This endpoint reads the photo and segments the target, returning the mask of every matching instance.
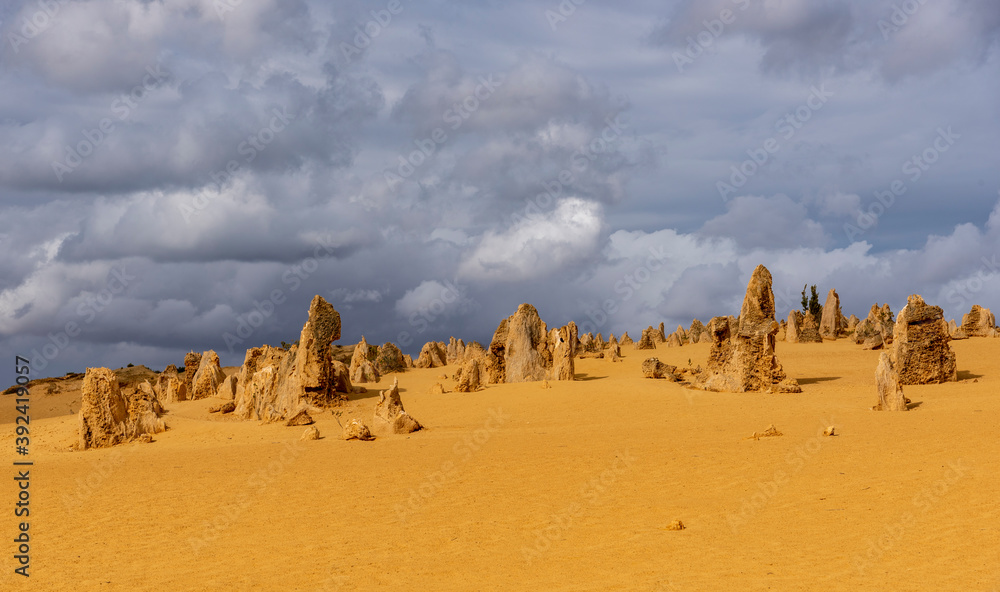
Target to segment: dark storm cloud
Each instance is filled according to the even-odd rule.
[[[996,52],[1000,9],[985,0],[928,1],[893,21],[893,2],[786,0],[585,4],[553,20],[558,3],[411,3],[250,0],[222,5],[212,0],[165,2],[92,0],[61,4],[57,13],[39,15],[37,1],[0,6],[0,355],[37,354],[44,375],[104,365],[179,363],[187,350],[217,349],[226,364],[238,364],[246,347],[297,339],[312,295],[322,294],[343,314],[343,343],[394,341],[413,354],[425,341],[458,337],[488,341],[497,324],[522,302],[534,303],[550,326],[574,320],[586,329],[619,334],[663,321],[671,327],[738,311],[744,286],[757,263],[770,267],[781,316],[795,305],[803,282],[839,290],[846,313],[865,314],[871,303],[889,301],[895,311],[915,291],[957,317],[975,303],[1000,307],[1000,245],[995,142],[999,112]],[[716,187],[774,136],[781,146],[725,200]],[[673,57],[709,27],[710,47],[680,70]],[[834,93],[820,109],[801,110],[816,85]],[[930,152],[941,128],[958,135],[947,151]],[[711,31],[725,7],[735,16],[717,35]],[[795,112],[809,115],[788,129],[779,123]],[[883,194],[898,181],[906,190],[888,202]]]

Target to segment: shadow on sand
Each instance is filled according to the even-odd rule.
[[[841,379],[843,377],[835,376],[831,376],[829,377],[800,378],[797,379],[797,382],[801,385],[815,384],[816,383],[837,380]]]

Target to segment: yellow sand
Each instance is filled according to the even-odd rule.
[[[408,371],[399,375],[404,405],[428,430],[369,442],[342,441],[336,416],[326,413],[316,421],[323,440],[299,442],[303,428],[242,422],[206,413],[214,399],[173,404],[165,418],[170,429],[152,442],[86,452],[68,452],[77,432],[75,415],[33,421],[32,576],[27,584],[12,574],[13,543],[6,543],[1,590],[782,590],[995,590],[1000,588],[1000,472],[997,468],[1000,338],[953,342],[960,371],[959,383],[904,388],[916,407],[907,413],[873,412],[876,353],[846,342],[777,345],[784,368],[803,385],[803,394],[717,394],[687,390],[670,382],[641,378],[640,362],[651,354],[670,364],[705,363],[707,344],[642,352],[626,349],[624,363],[578,359],[578,381],[490,386],[478,393],[431,395],[428,388],[455,368]],[[355,397],[342,414],[370,420],[376,389]],[[16,494],[13,479],[4,477],[0,499],[9,509]],[[0,447],[13,450],[13,424],[3,424]],[[8,510],[1,524],[5,539],[12,539],[16,521]],[[783,436],[747,439],[773,424]],[[820,435],[831,424],[838,436]],[[685,530],[666,529],[676,519]],[[33,405],[46,408],[43,395]]]

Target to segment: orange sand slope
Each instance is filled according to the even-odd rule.
[[[33,421],[32,576],[27,583],[7,569],[0,578],[2,590],[661,590],[995,590],[1000,588],[1000,472],[996,467],[1000,339],[972,339],[951,343],[958,355],[959,383],[904,387],[915,408],[905,413],[872,412],[877,355],[843,340],[821,344],[778,344],[777,353],[787,372],[803,385],[802,395],[722,394],[686,390],[674,383],[641,378],[640,362],[651,354],[675,366],[706,362],[707,343],[640,353],[626,348],[623,364],[594,359],[577,360],[577,381],[497,385],[469,394],[429,395],[429,386],[456,368],[413,370],[398,375],[405,406],[428,430],[369,442],[342,441],[337,417],[327,412],[316,423],[324,439],[299,442],[303,429],[238,421],[206,413],[213,399],[173,404],[165,418],[170,429],[153,443],[68,453],[76,431],[75,415]],[[371,415],[376,388],[350,401],[341,418]],[[772,423],[784,436],[746,439]],[[13,450],[13,425],[5,424],[0,446]],[[3,503],[15,500],[14,481],[3,479]],[[3,532],[15,533],[15,519],[7,512]],[[820,432],[832,424],[840,435],[825,438]],[[6,565],[12,566],[12,543],[7,542]],[[676,518],[686,530],[665,529]]]

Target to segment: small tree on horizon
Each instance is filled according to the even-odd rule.
[[[810,288],[810,294],[807,298],[806,291],[807,285],[804,285],[801,302],[803,314],[812,313],[813,317],[818,320],[822,315],[822,306],[819,302],[819,298],[816,285],[812,285]]]

